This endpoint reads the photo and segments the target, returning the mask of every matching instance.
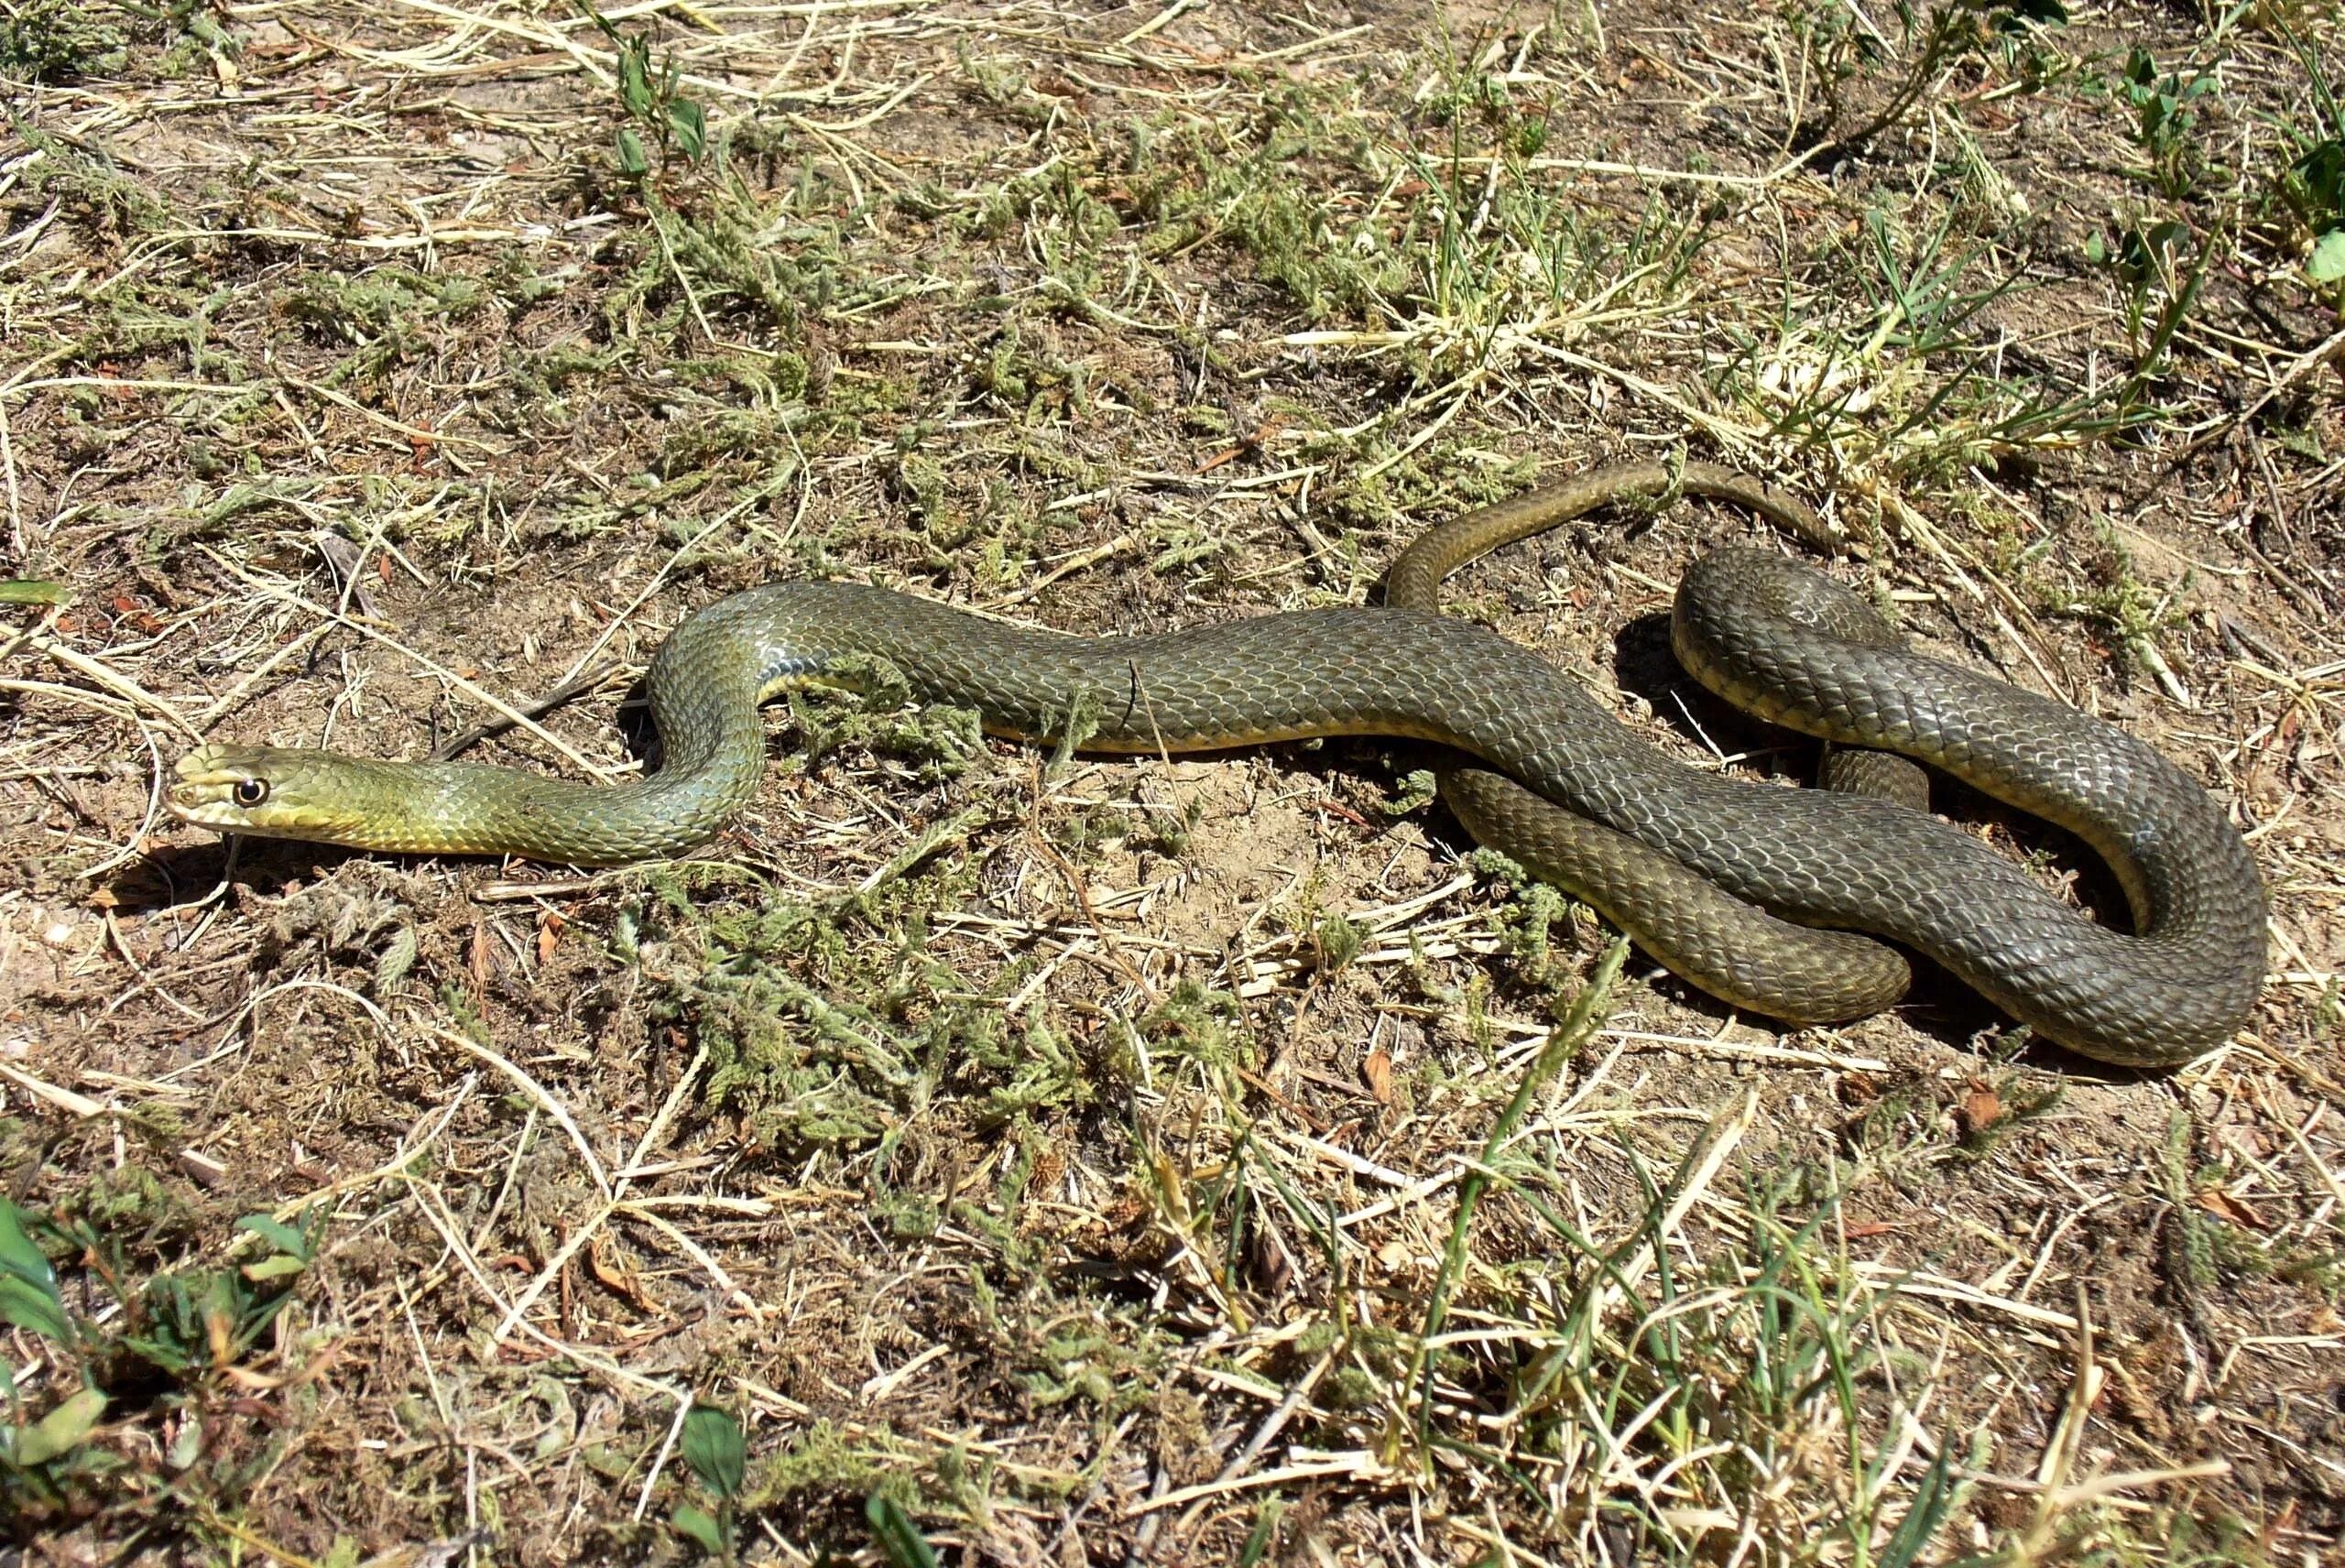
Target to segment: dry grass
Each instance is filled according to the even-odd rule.
[[[2116,8],[2032,28],[1996,10],[1915,23],[1861,5],[1063,9],[1042,3],[636,4],[606,16],[445,0],[89,9],[4,0],[0,451],[15,574],[69,584],[72,603],[10,609],[0,688],[0,1152],[82,1325],[76,1345],[13,1331],[14,1423],[99,1384],[104,1420],[40,1465],[0,1457],[0,1497],[35,1560],[432,1563],[700,1557],[676,1510],[753,1562],[2018,1563],[2333,1561],[2345,1523],[2345,1131],[2340,1122],[2341,318],[2302,266],[2322,211],[2288,170],[2335,125],[2306,68],[2345,60],[2331,10]],[[793,571],[855,574],[1071,630],[1120,630],[1368,597],[1401,539],[1550,465],[1680,448],[1768,469],[1827,509],[1918,638],[2148,735],[2231,801],[2273,888],[2273,978],[2252,1029],[2182,1072],[2115,1077],[2026,1042],[1947,984],[1859,1027],[1788,1035],[1731,1017],[1633,957],[1613,976],[1598,921],[1483,861],[1413,786],[1414,751],[1363,743],[1183,764],[1093,763],[980,742],[965,721],[808,700],[784,713],[770,789],[704,862],[607,876],[209,841],[158,819],[162,771],[196,737],[268,738],[419,757],[463,731],[474,754],[610,779],[640,766],[610,718],[667,626],[726,591]],[[1663,669],[1650,629],[1687,558],[1749,520],[1685,508],[1521,550],[1459,585],[1457,606],[1563,659],[1687,759],[1762,774],[1805,762]],[[2104,907],[2097,874],[2029,825],[1958,805]],[[738,1420],[747,1472],[720,1501],[696,1400]]]

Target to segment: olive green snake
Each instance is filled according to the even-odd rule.
[[[1440,791],[1473,835],[1602,911],[1671,970],[1728,1001],[1795,1024],[1846,1020],[1884,1008],[1905,991],[1910,970],[1892,942],[1928,956],[2036,1031],[2110,1063],[2169,1066],[2223,1043],[2256,1002],[2265,957],[2265,893],[2244,840],[2204,789],[2146,744],[2057,702],[1911,649],[1861,598],[1815,571],[1757,547],[1727,547],[1696,561],[1676,595],[1671,637],[1682,663],[1707,686],[1762,717],[1904,768],[1889,752],[1926,762],[2078,834],[2111,866],[2132,909],[2131,932],[2095,923],[1980,839],[1903,800],[1850,788],[1792,789],[1735,779],[1674,761],[1636,737],[1559,669],[1489,628],[1438,612],[1441,581],[1465,561],[1617,500],[1697,494],[1743,504],[1811,539],[1823,529],[1806,507],[1747,475],[1705,464],[1632,463],[1598,470],[1450,520],[1419,539],[1393,566],[1386,605],[1305,609],[1127,638],[1062,637],[872,586],[827,581],[772,583],[722,598],[679,624],[650,661],[647,681],[665,761],[640,782],[605,788],[475,764],[377,761],[307,749],[207,744],[180,760],[169,806],[179,819],[216,830],[410,853],[505,854],[585,866],[672,856],[712,836],[760,787],[767,754],[759,705],[785,689],[817,684],[870,690],[882,670],[916,700],[975,710],[990,733],[1041,743],[1076,734],[1085,751],[1155,756],[1338,735],[1408,737],[1444,746]]]

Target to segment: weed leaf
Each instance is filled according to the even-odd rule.
[[[706,142],[706,128],[704,112],[695,101],[674,99],[668,105],[668,114],[680,147],[689,160],[697,161],[703,155]]]
[[[25,1466],[43,1464],[79,1446],[102,1418],[107,1403],[106,1396],[98,1390],[84,1388],[31,1426],[16,1431],[11,1446],[15,1462]]]
[[[278,1251],[299,1263],[305,1263],[311,1258],[310,1240],[298,1229],[264,1214],[252,1214],[236,1221],[234,1229],[257,1236]]]
[[[722,1533],[716,1520],[704,1510],[688,1504],[679,1504],[673,1511],[671,1521],[673,1528],[700,1545],[711,1555],[721,1555],[724,1549]]]
[[[696,1405],[685,1417],[681,1445],[685,1463],[709,1491],[727,1500],[738,1495],[745,1480],[746,1451],[742,1432],[731,1413],[713,1406]]]
[[[2345,279],[2345,229],[2336,229],[2324,234],[2316,241],[2307,264],[2307,274],[2316,282],[2327,283]]]
[[[649,79],[648,50],[639,39],[629,39],[619,54],[622,101],[628,113],[638,119],[648,117],[653,105],[653,91]]]
[[[0,1200],[0,1318],[14,1325],[69,1344],[72,1336],[71,1325],[48,1258],[26,1233],[19,1210],[12,1203]]]

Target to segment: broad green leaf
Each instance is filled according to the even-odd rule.
[[[630,114],[639,119],[649,116],[653,102],[653,94],[649,77],[647,53],[639,40],[630,39],[619,55],[622,101]]]
[[[704,1510],[688,1504],[682,1504],[672,1511],[671,1523],[674,1529],[701,1545],[710,1555],[721,1555],[724,1551],[723,1535],[717,1521]]]
[[[705,114],[695,101],[673,98],[669,104],[669,117],[680,147],[690,160],[698,161],[704,151],[706,141]]]
[[[278,1252],[306,1262],[311,1255],[310,1242],[301,1231],[267,1214],[258,1213],[245,1216],[236,1222],[234,1229],[254,1234],[271,1246]]]
[[[56,605],[67,603],[72,597],[71,589],[60,583],[38,580],[0,580],[0,604],[12,604]]]
[[[686,1415],[680,1446],[685,1462],[708,1490],[727,1500],[740,1494],[746,1474],[746,1447],[742,1432],[731,1413],[713,1406],[697,1405]]]
[[[648,172],[649,163],[641,139],[633,127],[621,127],[616,133],[616,153],[622,171],[631,177],[639,178]]]
[[[25,1231],[21,1212],[12,1203],[0,1200],[0,1320],[63,1343],[71,1343],[72,1323],[64,1306],[53,1269],[47,1258]]]
[[[13,1446],[16,1462],[27,1465],[40,1465],[80,1445],[103,1416],[107,1403],[106,1395],[95,1389],[84,1388],[31,1426],[18,1431]]]
[[[0,1320],[64,1344],[71,1344],[71,1321],[61,1308],[53,1288],[46,1291],[13,1274],[0,1273]]]
[[[279,1254],[245,1267],[240,1269],[245,1278],[256,1283],[263,1282],[302,1272],[308,1265],[300,1258]]]
[[[2307,275],[2315,281],[2325,283],[2345,279],[2345,228],[2331,230],[2318,237],[2314,245],[2307,265]]]

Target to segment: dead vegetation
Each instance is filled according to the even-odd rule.
[[[1555,1563],[2316,1563],[2345,1532],[2339,908],[2345,124],[2333,10],[1959,4],[1913,16],[1854,4],[1120,9],[888,0],[494,7],[462,0],[93,7],[0,0],[10,121],[0,173],[0,453],[10,549],[14,589],[0,680],[0,1160],[25,1236],[0,1225],[1,1519],[38,1561]],[[2274,893],[2272,979],[2253,1028],[2186,1071],[2131,1078],[2034,1046],[1947,984],[1855,1028],[1786,1034],[1735,1018],[1617,948],[1589,915],[1478,854],[1427,797],[1412,747],[1358,743],[1181,764],[1085,761],[983,742],[965,715],[793,702],[766,795],[703,860],[618,875],[218,843],[158,819],[161,770],[204,735],[473,755],[610,779],[641,766],[626,698],[647,654],[691,608],[774,574],[852,574],[1069,630],[1126,630],[1370,597],[1400,540],[1547,468],[1680,450],[1768,470],[1827,511],[1860,557],[1842,566],[1925,642],[2147,735],[2233,803]],[[1689,556],[1751,522],[1685,507],[1520,550],[1457,585],[1456,605],[1572,665],[1654,740],[1708,766],[1797,774],[1804,754],[1699,697],[1649,634]],[[1963,800],[1953,808],[2105,909],[2099,875],[2056,839]]]

